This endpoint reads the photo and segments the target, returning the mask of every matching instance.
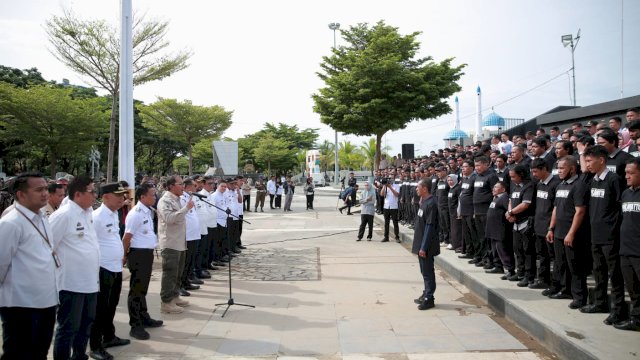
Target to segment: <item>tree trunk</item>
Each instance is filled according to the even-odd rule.
[[[117,101],[118,94],[115,90],[112,94],[112,106],[111,110],[110,123],[109,144],[107,157],[108,159],[107,163],[106,178],[107,183],[112,182],[113,169],[114,161],[115,137],[116,121],[117,117],[116,114],[118,110],[118,99]]]
[[[50,160],[50,166],[51,176],[52,178],[57,180],[55,177],[55,176],[57,169],[57,158],[54,152],[52,151],[51,151],[49,156]]]
[[[192,169],[193,157],[192,153],[193,147],[191,143],[190,139],[187,139],[188,145],[188,172],[189,176],[192,176]]]
[[[384,133],[385,132],[376,134],[376,149],[374,163],[374,168],[376,171],[379,170],[379,166],[381,158],[381,143]]]

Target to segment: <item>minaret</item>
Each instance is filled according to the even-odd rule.
[[[477,91],[477,112],[476,133],[476,141],[482,138],[482,131],[481,127],[482,123],[482,118],[481,97],[481,90],[479,85],[478,84]]]
[[[454,102],[455,100],[455,121],[454,128],[456,129],[460,129],[460,125],[459,106],[459,101],[457,96],[456,95]]]

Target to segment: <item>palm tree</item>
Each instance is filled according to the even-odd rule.
[[[341,142],[340,147],[338,152],[338,156],[340,164],[345,168],[352,169],[359,169],[363,163],[365,158],[364,156],[356,146],[349,141],[345,141]]]
[[[360,152],[364,155],[365,159],[365,163],[364,164],[366,168],[371,169],[371,174],[373,175],[375,165],[376,145],[376,138],[371,138],[367,141],[364,141],[360,147]],[[389,150],[388,146],[381,147],[382,154],[386,154]]]
[[[319,145],[318,149],[321,157],[321,171],[326,172],[330,167],[334,165],[335,161],[334,144],[326,140],[325,140]]]

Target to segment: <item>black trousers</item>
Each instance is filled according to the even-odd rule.
[[[567,247],[564,246],[564,239],[555,238],[553,243],[554,253],[554,263],[553,280],[551,284],[553,289],[567,294],[571,294],[571,282],[572,277],[571,273],[571,269],[569,265],[569,259],[567,255]],[[546,247],[542,248],[546,251]],[[544,281],[541,277],[540,279]]]
[[[551,266],[550,268],[551,259],[550,255],[551,253],[555,254],[554,258],[558,257],[556,247],[554,240],[554,244],[550,244],[546,241],[546,237],[539,235],[535,235],[535,248],[537,257],[540,261],[537,270],[537,276],[539,280],[544,282],[550,285],[551,279]],[[562,253],[562,257],[566,262],[566,257],[564,249],[559,249]],[[550,253],[550,247],[554,251]],[[560,246],[564,247],[563,241]]]
[[[594,294],[595,296],[594,305],[606,307],[609,299],[607,295],[609,277],[611,281],[611,297],[610,310],[611,314],[615,314],[621,320],[625,320],[628,316],[628,310],[627,305],[624,299],[624,283],[621,269],[619,252],[619,241],[615,241],[610,244],[592,244],[593,272],[595,283],[595,289]]]
[[[270,200],[270,208],[273,209],[274,209],[274,202],[275,194],[269,194]]]
[[[462,231],[463,247],[463,252],[470,256],[476,258],[476,252],[479,252],[479,247],[477,235],[472,215],[462,215],[462,225],[463,233]]]
[[[275,194],[275,208],[281,208],[282,199],[282,195]]]
[[[481,259],[487,264],[493,264],[494,258],[491,249],[491,241],[485,237],[486,218],[486,214],[476,214],[473,219],[475,225],[477,237],[478,238],[477,242],[479,246],[479,250],[477,253],[476,259]]]
[[[312,195],[307,194],[306,197],[306,209],[313,209],[314,195],[315,194],[310,194]]]
[[[514,254],[515,254],[517,274],[524,277],[530,281],[534,281],[536,274],[536,261],[535,240],[535,236],[530,230],[524,231],[519,231],[514,228],[513,233]]]
[[[216,242],[220,249],[219,253],[221,257],[229,253],[230,247],[229,237],[231,236],[231,229],[227,229],[230,224],[230,221],[227,221],[227,226],[222,226],[219,223],[215,232]]]
[[[515,262],[513,248],[513,242],[512,237],[510,234],[502,240],[490,239],[493,251],[497,254],[498,262],[494,261],[494,265],[495,267],[504,269],[512,273],[515,269]]]
[[[91,350],[97,350],[102,348],[102,342],[112,340],[115,336],[115,328],[113,321],[119,301],[122,285],[122,272],[113,272],[101,267],[99,271],[100,289],[97,300],[96,319],[91,329],[90,340],[90,346]]]
[[[238,222],[238,229],[239,227],[238,234],[238,238],[236,244],[237,245],[239,246],[242,245],[241,236],[242,236],[243,224],[243,215],[239,215],[240,220]]]
[[[434,256],[428,255],[425,257],[418,257],[421,274],[423,278],[424,284],[424,290],[423,294],[425,299],[433,299],[435,294],[436,286],[436,282],[434,266]]]
[[[230,250],[235,249],[235,248],[238,243],[240,238],[239,233],[239,220],[235,220],[227,221],[227,224],[229,228],[229,242],[228,246],[225,247]]]
[[[450,222],[450,218],[448,208],[438,208],[439,224],[440,241],[449,244],[450,242],[450,228],[451,230]],[[411,205],[412,209],[414,207]]]
[[[131,327],[139,326],[143,326],[144,320],[150,318],[148,311],[146,299],[152,270],[153,258],[153,249],[146,249],[130,248],[128,256],[127,265],[130,272],[130,287],[127,302],[129,317],[129,323]]]
[[[189,282],[189,279],[193,277],[194,273],[194,268],[196,256],[196,252],[199,246],[200,240],[191,240],[186,242],[187,248],[185,255],[185,264],[184,268],[182,272],[181,283],[182,287],[186,286]]]
[[[251,197],[250,195],[243,195],[243,209],[246,211],[250,211],[251,199],[250,201]]]
[[[454,249],[462,248],[462,219],[458,219],[457,214],[449,214],[450,222],[450,235],[449,239]]]
[[[91,327],[95,319],[98,293],[80,293],[63,290],[59,292],[59,303],[57,314],[57,326],[55,336],[53,354],[54,360],[79,359],[85,359],[86,348],[90,335]]]
[[[389,230],[390,220],[394,221],[393,222],[395,238],[399,238],[398,214],[398,209],[383,209],[384,217],[384,239],[389,240]]]
[[[207,227],[209,243],[208,256],[206,262],[201,265],[203,269],[207,269],[208,265],[213,261],[218,260],[223,256],[222,252],[223,252],[221,244],[221,240],[218,234],[218,229],[217,231],[219,225],[216,224],[216,227],[213,228]]]
[[[367,227],[368,225],[368,234],[367,239],[371,239],[372,238],[373,228],[373,223],[374,217],[373,215],[361,214],[361,222],[358,233],[358,239],[362,239],[364,235],[366,225]]]
[[[204,235],[201,234],[201,238],[198,242],[194,262],[194,269],[197,273],[207,269],[206,265],[209,258],[210,242],[210,237],[208,233]]]
[[[591,258],[590,241],[589,236],[576,236],[572,247],[565,246],[565,253],[567,258],[569,270],[571,275],[571,293],[574,300],[586,305],[588,295],[587,278],[591,271],[592,260]],[[555,290],[562,291],[561,287]]]
[[[56,306],[39,309],[35,308],[13,307],[0,307],[0,317],[2,321],[3,354],[1,359],[36,360],[46,360],[49,348],[52,340],[54,329],[56,310]]]
[[[621,269],[626,287],[631,301],[631,308],[630,315],[637,320],[640,320],[640,257],[635,257],[620,255]]]

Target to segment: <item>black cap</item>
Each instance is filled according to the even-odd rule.
[[[594,120],[592,120],[587,123],[587,127],[590,127],[599,125],[599,122]]]
[[[108,183],[110,184],[105,184],[100,187],[100,191],[101,195],[104,195],[110,193],[118,194],[122,194],[127,192],[127,190],[122,187],[119,183]]]

